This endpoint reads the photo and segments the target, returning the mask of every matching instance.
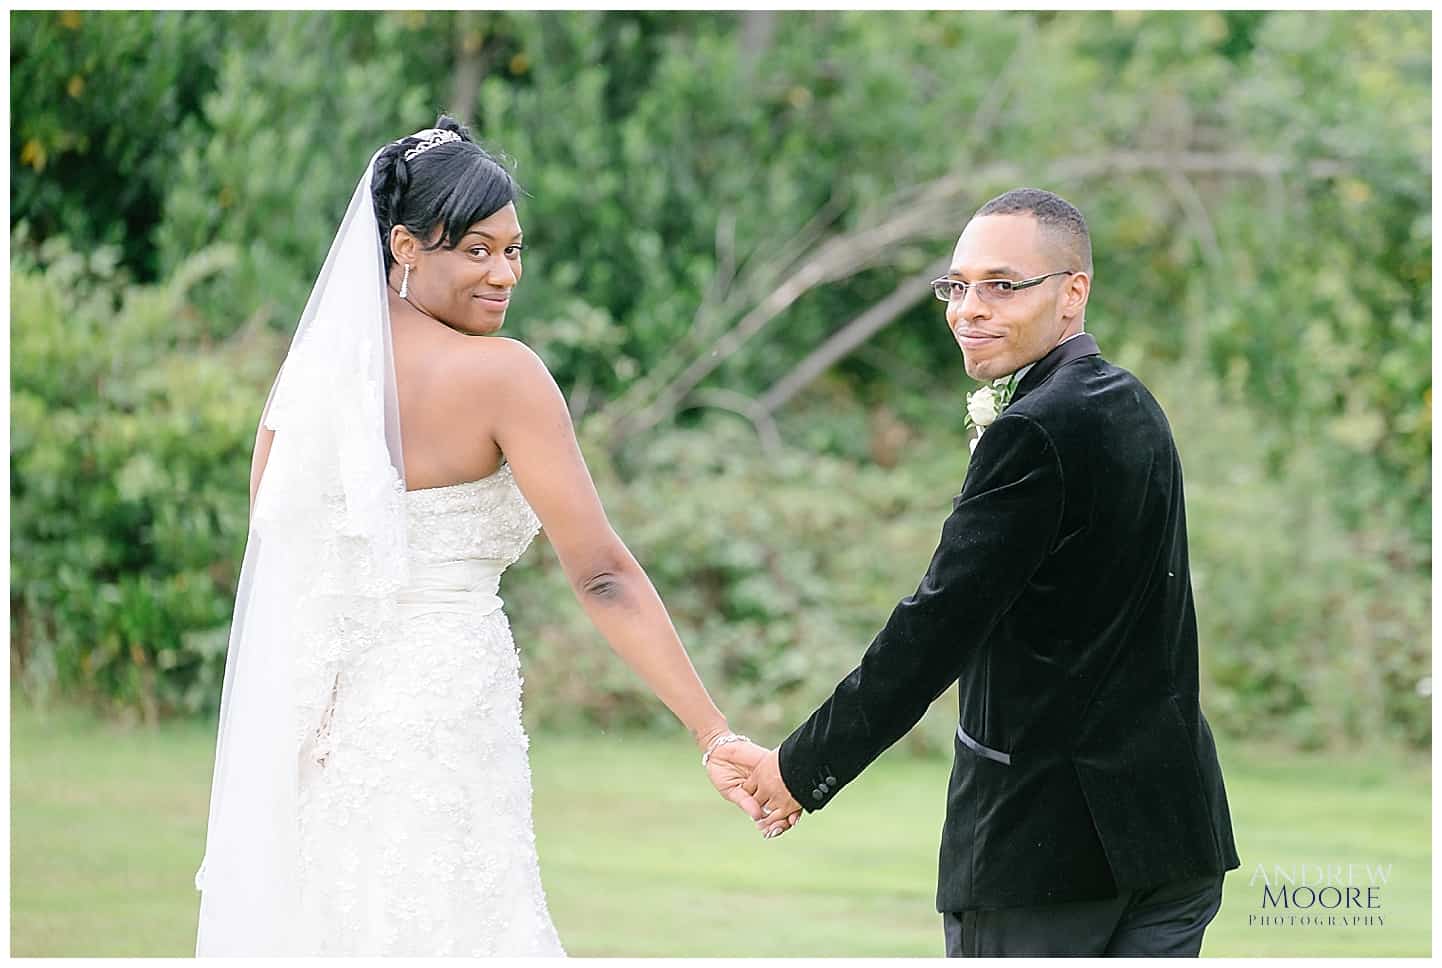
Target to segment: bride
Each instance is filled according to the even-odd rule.
[[[357,186],[265,408],[255,447],[251,485],[252,516],[227,655],[205,857],[195,881],[202,892],[197,955],[563,955],[537,869],[518,657],[498,591],[500,576],[543,526],[584,612],[613,648],[690,730],[715,789],[759,822],[763,812],[740,786],[763,750],[731,732],[699,680],[652,584],[608,522],[576,442],[564,399],[541,360],[520,342],[496,337],[521,274],[523,244],[511,175],[452,119],[442,115],[436,126],[380,148]]]

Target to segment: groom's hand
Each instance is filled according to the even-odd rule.
[[[712,752],[706,767],[707,776],[722,797],[736,804],[753,820],[760,821],[765,817],[760,806],[743,785],[753,768],[766,754],[766,750],[757,744],[746,742],[733,742],[716,747]]]
[[[778,753],[773,750],[767,752],[755,766],[743,786],[746,793],[752,795],[759,805],[762,816],[758,820],[757,825],[767,838],[777,836],[796,825],[802,812],[801,805],[794,799],[781,776]]]

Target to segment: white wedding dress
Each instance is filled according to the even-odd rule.
[[[518,655],[498,592],[500,574],[522,554],[540,527],[505,464],[494,475],[478,481],[409,492],[405,496],[410,581],[398,598],[400,617],[396,634],[348,662],[336,682],[332,704],[302,771],[299,787],[301,920],[314,955],[489,956],[564,956],[543,894],[532,822],[532,784],[521,714],[521,679]]]

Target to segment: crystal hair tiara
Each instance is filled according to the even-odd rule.
[[[418,132],[416,136],[426,138],[420,144],[406,151],[403,156],[404,160],[408,162],[417,156],[439,145],[462,140],[459,134],[451,130],[433,129],[427,129],[426,131]]]

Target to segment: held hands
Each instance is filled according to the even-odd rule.
[[[766,839],[777,836],[796,825],[802,812],[800,805],[792,797],[782,781],[776,752],[767,750],[747,740],[730,742],[713,747],[709,754],[706,770],[713,784],[723,797],[736,804],[754,820]]]
[[[803,808],[791,795],[782,778],[779,766],[779,757],[776,750],[767,751],[753,769],[742,788],[759,803],[763,818],[756,823],[766,839],[778,836],[798,823]]]

